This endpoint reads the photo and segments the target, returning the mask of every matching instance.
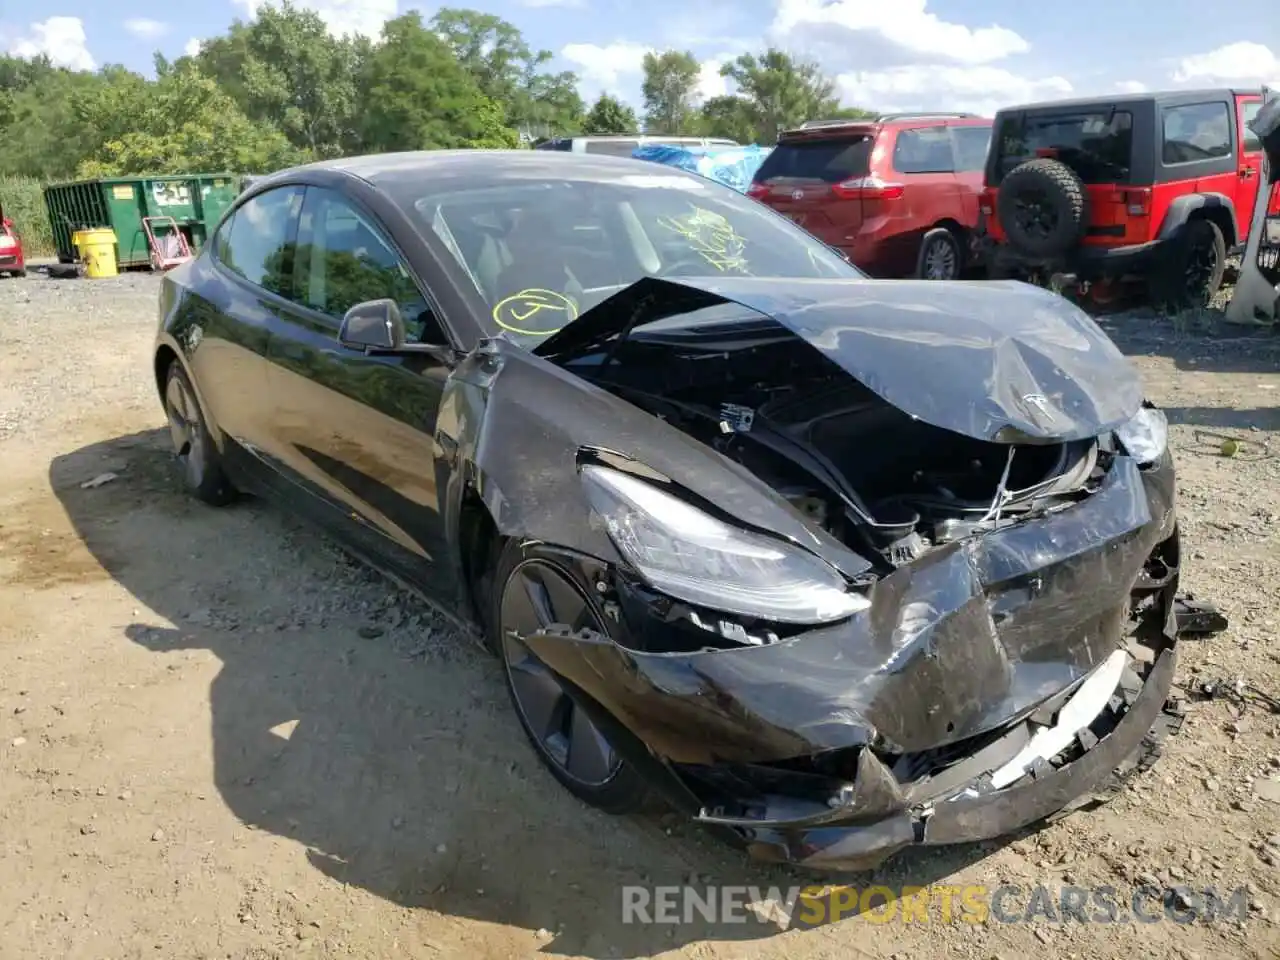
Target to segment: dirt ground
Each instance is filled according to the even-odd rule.
[[[1124,903],[1135,885],[1248,888],[1248,920],[1182,923],[996,922],[880,922],[866,914],[805,931],[757,924],[624,925],[619,890],[625,884],[790,884],[813,878],[759,865],[670,817],[614,819],[585,809],[544,774],[519,734],[493,661],[460,641],[416,602],[277,510],[251,501],[219,512],[187,501],[172,476],[149,366],[157,281],[148,275],[62,282],[38,276],[0,283],[0,848],[0,958],[528,957],[877,958],[954,954],[966,957],[1276,957],[1280,952],[1280,716],[1256,698],[1191,703],[1188,721],[1159,764],[1116,802],[1008,842],[898,859],[859,884],[1113,885]],[[1225,635],[1184,645],[1182,684],[1221,678],[1280,695],[1280,335],[1218,328],[1211,313],[1180,324],[1139,314],[1113,317],[1105,324],[1142,370],[1152,398],[1168,409],[1180,475],[1186,589],[1218,603],[1232,620]],[[1247,440],[1234,458],[1220,456],[1221,433]]]

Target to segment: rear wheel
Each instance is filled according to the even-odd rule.
[[[635,812],[645,807],[650,793],[638,773],[620,757],[557,676],[527,645],[524,638],[552,624],[563,624],[575,630],[607,631],[586,595],[567,571],[513,541],[501,553],[493,579],[495,590],[490,621],[498,635],[491,640],[501,654],[506,683],[516,714],[538,757],[559,782],[581,800],[604,811],[619,814]]]
[[[179,464],[184,485],[189,493],[203,502],[216,506],[225,505],[235,498],[235,490],[224,473],[219,454],[209,432],[193,388],[182,366],[175,360],[167,369],[164,402],[174,454]]]
[[[927,233],[922,241],[917,266],[917,276],[922,279],[935,280],[954,280],[959,279],[963,266],[963,260],[961,244],[955,234],[947,228],[937,228]]]
[[[1207,306],[1221,287],[1225,271],[1226,258],[1225,239],[1217,224],[1207,219],[1196,219],[1187,223],[1178,241],[1173,245],[1162,263],[1158,264],[1151,282],[1152,299],[1156,305],[1175,310],[1181,310]]]

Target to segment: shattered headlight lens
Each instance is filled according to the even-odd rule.
[[[1168,426],[1166,416],[1162,411],[1153,407],[1142,407],[1130,421],[1116,430],[1116,436],[1128,454],[1142,466],[1157,462],[1167,449]]]
[[[603,521],[614,544],[651,586],[676,598],[723,612],[787,623],[812,624],[841,620],[870,606],[868,598],[847,591],[844,579],[832,568],[810,554],[781,541],[733,527],[637,478],[607,468],[584,466],[582,476],[590,504]]]

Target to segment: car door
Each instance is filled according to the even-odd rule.
[[[1260,139],[1248,126],[1260,110],[1262,103],[1261,97],[1239,97],[1237,101],[1239,149],[1238,188],[1236,206],[1239,228],[1239,240],[1243,245],[1249,235],[1255,205],[1262,178],[1263,162],[1263,146]]]
[[[293,476],[354,545],[412,583],[445,599],[452,595],[448,562],[435,563],[443,551],[442,490],[437,489],[434,432],[449,365],[428,353],[372,355],[342,346],[338,339],[342,316],[356,303],[389,297],[399,303],[410,342],[445,344],[445,336],[427,296],[420,290],[384,227],[354,199],[333,189],[308,187],[300,215],[293,287],[294,309],[281,316],[273,332],[270,374],[276,433]]]
[[[281,311],[289,309],[290,259],[302,201],[302,187],[285,185],[251,197],[218,226],[209,257],[201,257],[181,269],[188,273],[187,287],[194,292],[183,304],[185,336],[200,346],[191,352],[191,368],[210,416],[221,432],[236,442],[226,453],[233,458],[242,450],[271,466],[279,465],[279,451],[272,448],[268,374],[269,334]],[[269,481],[271,474],[256,474]]]

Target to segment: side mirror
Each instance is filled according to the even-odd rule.
[[[369,352],[385,352],[402,350],[405,346],[405,327],[398,305],[392,299],[379,299],[359,303],[350,308],[343,317],[338,336],[340,343],[344,346]]]

